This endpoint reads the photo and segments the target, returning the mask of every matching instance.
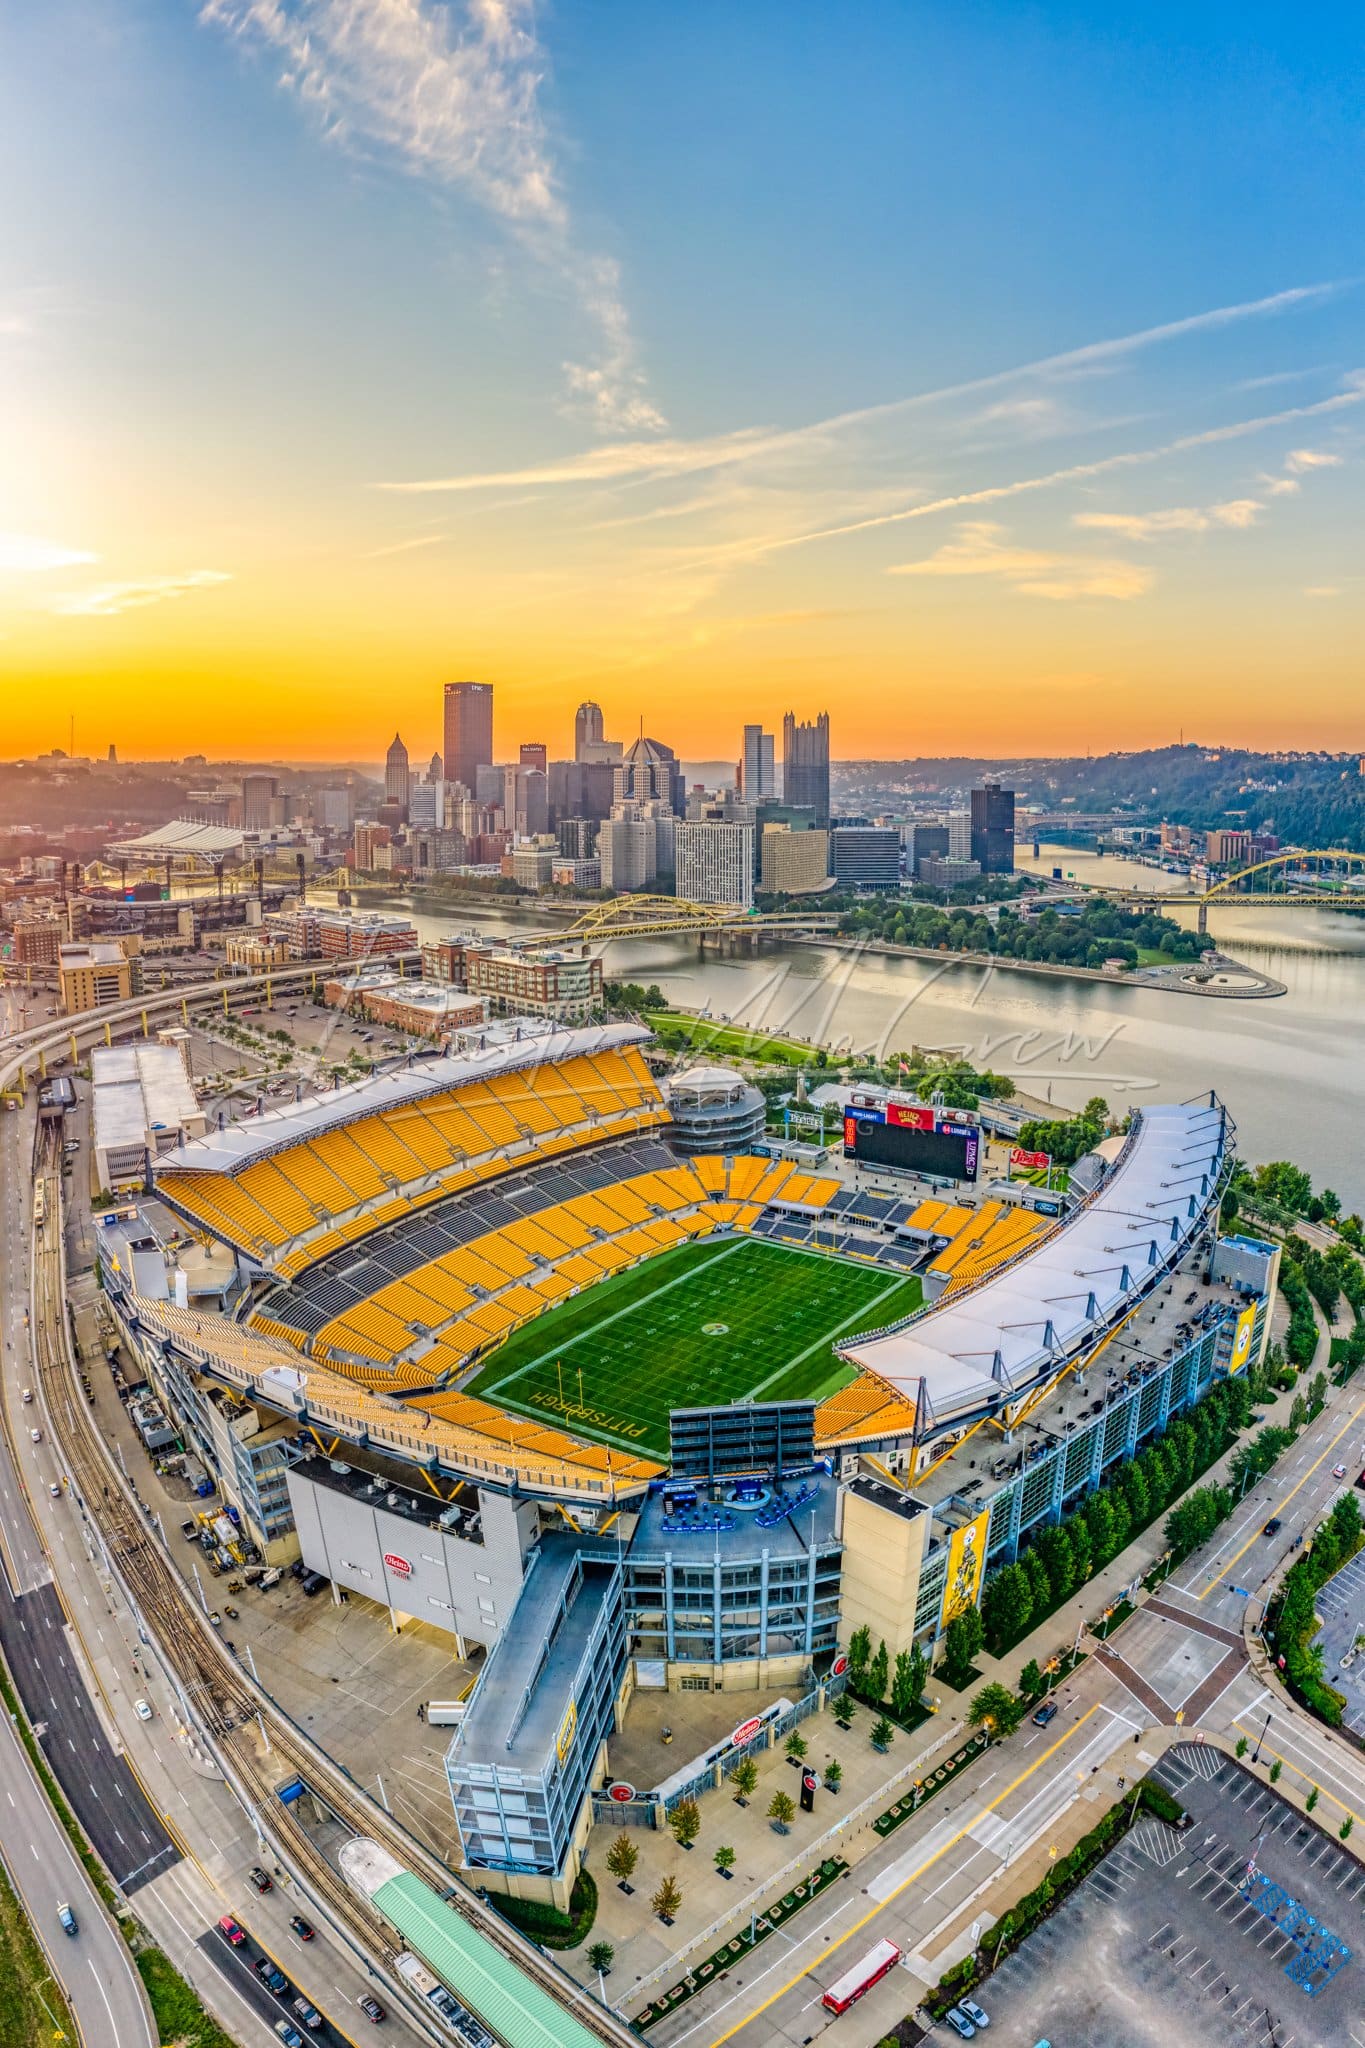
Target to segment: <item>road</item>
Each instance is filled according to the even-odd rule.
[[[1273,1471],[1251,1489],[1212,1542],[1186,1562],[1120,1630],[1112,1646],[1099,1646],[1058,1694],[1062,1712],[1045,1733],[1028,1724],[971,1766],[963,1782],[862,1856],[839,1894],[790,1922],[746,1967],[705,1991],[648,2035],[657,2048],[721,2048],[722,2043],[803,2048],[837,2025],[842,2048],[867,2048],[884,2037],[965,1947],[974,1913],[989,1927],[983,1896],[1021,1859],[1044,1853],[1078,1799],[1096,1800],[1093,1778],[1109,1785],[1147,1769],[1181,1714],[1186,1735],[1202,1727],[1283,1762],[1283,1789],[1320,1788],[1320,1820],[1333,1834],[1348,1815],[1365,1830],[1365,1760],[1287,1704],[1283,1693],[1247,1660],[1242,1632],[1249,1603],[1257,1619],[1280,1571],[1298,1552],[1295,1538],[1309,1532],[1365,1463],[1365,1399],[1359,1386],[1331,1389],[1328,1403]],[[838,2021],[819,2005],[823,1990],[883,1936],[902,1947],[906,1963]],[[1275,1539],[1261,1533],[1272,1517],[1282,1524]],[[1104,1809],[1086,1808],[1086,1827]]]
[[[107,1857],[108,1867],[133,1887],[151,1873],[149,1859],[174,1848],[131,1775],[111,1751],[68,1651],[66,1627],[6,1432],[0,1432],[0,1640],[27,1714],[81,1824]],[[156,2034],[136,1965],[66,1836],[7,1715],[0,1748],[0,1848],[69,2001],[87,2048],[112,2041],[120,2048],[155,2048]],[[0,1129],[0,1317],[6,1331],[3,1394],[31,1383],[26,1326],[28,1218],[24,1200],[30,1176],[19,1170],[23,1117],[9,1115]],[[58,1931],[57,1906],[71,1903],[81,1931],[74,1941]]]

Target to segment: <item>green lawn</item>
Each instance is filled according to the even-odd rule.
[[[731,1237],[676,1248],[590,1288],[513,1334],[465,1388],[509,1410],[571,1427],[578,1434],[662,1458],[668,1454],[668,1412],[675,1407],[720,1406],[744,1399],[820,1399],[855,1376],[833,1353],[833,1340],[906,1317],[921,1304],[920,1280],[754,1239]]]
[[[811,1064],[817,1051],[810,1043],[799,1039],[723,1023],[686,1012],[651,1012],[646,1020],[663,1043],[713,1055],[746,1058],[795,1065]]]

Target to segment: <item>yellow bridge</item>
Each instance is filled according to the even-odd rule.
[[[574,940],[585,941],[714,932],[761,933],[767,931],[830,931],[838,925],[838,914],[801,911],[758,914],[733,904],[700,904],[673,897],[628,895],[593,905],[570,924],[532,936],[529,943],[548,946]]]
[[[1224,901],[1235,902],[1238,908],[1365,909],[1365,890],[1348,889],[1340,870],[1365,867],[1365,855],[1339,849],[1322,851],[1286,849],[1221,878],[1203,891],[1179,892],[1124,890],[1108,886],[1094,887],[1094,893],[1106,895],[1131,907],[1195,907],[1198,911],[1198,930],[1206,932],[1209,905]],[[1322,886],[1311,887],[1298,880],[1278,888],[1246,886],[1259,876],[1296,874],[1321,876]]]

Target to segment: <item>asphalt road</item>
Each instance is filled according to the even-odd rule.
[[[178,1855],[129,1772],[109,1749],[67,1643],[64,1621],[6,1438],[0,1431],[0,1641],[31,1722],[48,1724],[41,1742],[74,1810],[113,1870],[125,1872],[131,1889],[138,1880],[138,1865],[157,1857],[146,1876]],[[86,2048],[155,2048],[156,2034],[133,1959],[79,1862],[6,1714],[0,1734],[0,1850],[80,2026]],[[26,1212],[20,1213],[20,1191],[28,1182],[16,1172],[18,1127],[27,1120],[9,1117],[0,1154],[0,1315],[6,1331],[5,1376],[32,1383],[20,1304],[26,1295]],[[80,1928],[74,1939],[61,1933],[56,1913],[60,1903],[70,1903]]]

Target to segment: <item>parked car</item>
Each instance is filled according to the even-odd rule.
[[[975,2037],[976,2029],[963,2011],[957,2005],[948,2009],[945,2015],[947,2022],[962,2039],[969,2040]]]
[[[290,1918],[290,1927],[301,1941],[307,1942],[313,1940],[315,1931],[309,1922],[301,1916],[295,1915]]]
[[[249,1872],[249,1880],[258,1893],[265,1894],[273,1891],[273,1882],[269,1874],[260,1865],[254,1865]]]
[[[64,1932],[69,1936],[74,1937],[79,1933],[78,1921],[69,1903],[61,1902],[57,1907],[58,1918]]]
[[[385,2008],[372,1995],[364,1994],[357,1999],[358,2007],[366,2017],[376,2024],[382,2023],[386,2016]]]
[[[1046,1728],[1058,1713],[1058,1706],[1055,1700],[1048,1699],[1037,1708],[1031,1717],[1035,1725],[1041,1728]]]
[[[978,2031],[988,2028],[990,2023],[988,2015],[973,1999],[963,1996],[958,2002],[961,2009]]]
[[[289,1989],[288,1980],[275,1964],[267,1957],[263,1956],[256,1961],[255,1966],[256,1971],[268,1989],[276,1996],[284,1996]]]
[[[245,1940],[245,1931],[231,1915],[220,1916],[218,1925],[221,1932],[229,1943],[235,1947],[242,1945]]]

